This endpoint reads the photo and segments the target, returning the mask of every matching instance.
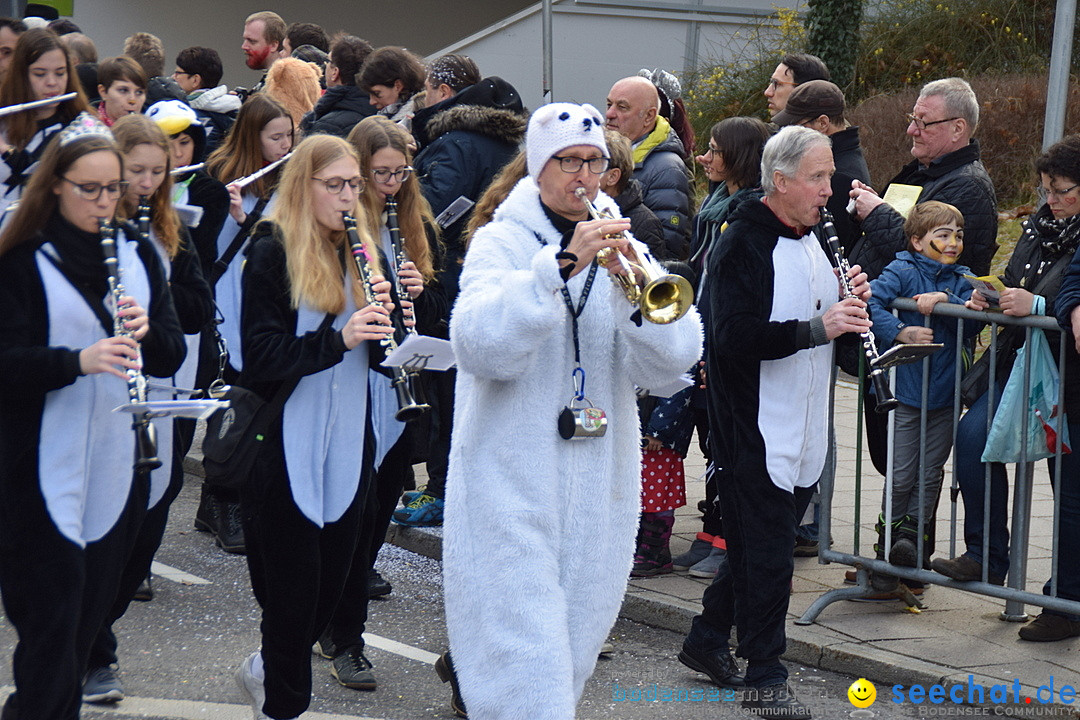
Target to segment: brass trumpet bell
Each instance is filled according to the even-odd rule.
[[[655,324],[669,324],[683,317],[692,305],[694,293],[690,284],[682,275],[666,274],[647,282],[641,292],[639,306],[643,318]]]

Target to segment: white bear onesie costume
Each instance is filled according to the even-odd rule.
[[[640,504],[640,430],[633,386],[656,387],[680,376],[699,359],[703,332],[696,309],[671,325],[631,322],[632,306],[600,267],[578,325],[586,394],[592,405],[606,410],[609,426],[602,438],[565,440],[557,432],[557,417],[573,396],[574,355],[570,316],[560,291],[563,283],[555,256],[562,238],[543,211],[537,183],[528,175],[517,184],[489,224],[476,233],[468,252],[451,321],[451,338],[458,362],[454,427],[447,483],[443,556],[446,616],[452,656],[470,720],[570,720],[621,604],[631,568]],[[566,283],[576,306],[589,272],[585,268]],[[619,214],[612,200],[600,192],[595,204]]]

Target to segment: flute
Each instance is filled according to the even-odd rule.
[[[345,211],[342,215],[350,249],[368,305],[379,304],[371,281],[372,270],[367,253],[357,231],[355,219]],[[392,373],[391,385],[395,392],[399,408],[394,418],[402,422],[417,418],[431,406],[425,403],[418,403],[414,398],[410,389],[408,373],[399,366],[390,368]],[[392,353],[398,346],[394,336],[399,330],[398,323],[394,322],[394,333],[387,334],[378,342],[386,348],[387,354]]]
[[[120,312],[120,300],[125,294],[120,268],[118,262],[115,229],[104,218],[98,222],[101,242],[108,279],[109,292],[113,302],[114,337],[133,337],[134,333],[124,327],[124,319]],[[134,412],[132,426],[136,440],[136,454],[134,467],[137,472],[148,472],[161,467],[162,463],[157,456],[156,430],[147,412]],[[129,403],[145,403],[147,399],[147,380],[140,370],[128,368],[126,374]]]
[[[174,176],[177,176],[197,171],[205,167],[205,162],[179,167],[172,170],[170,174]]]
[[[879,364],[880,356],[873,331],[868,328],[860,336],[871,380],[872,380],[877,401],[876,410],[880,413],[885,413],[896,408],[899,403],[893,395],[884,370]],[[850,267],[842,251],[831,213],[823,206],[821,210],[822,226],[826,236],[825,240],[832,255],[845,291],[845,297],[854,298],[855,296],[849,275]]]
[[[77,97],[78,92],[71,92],[54,97],[18,104],[11,105],[0,108],[0,117],[11,115],[26,111],[59,104],[66,101]]]
[[[242,189],[243,188],[259,179],[265,175],[271,172],[288,160],[292,153],[290,152],[278,160],[271,163],[250,175],[235,180],[228,184]]]

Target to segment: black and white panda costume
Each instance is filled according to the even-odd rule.
[[[738,626],[738,656],[749,659],[746,684],[761,686],[782,681],[788,675],[778,659],[785,649],[784,627],[793,565],[794,530],[825,463],[828,438],[832,351],[820,316],[839,299],[839,284],[819,239],[809,230],[804,234],[784,224],[761,199],[746,201],[737,208],[709,260],[710,314],[707,370],[711,439],[731,573],[722,573],[704,595],[702,616],[696,618],[688,642],[700,642],[706,634],[723,647],[709,647],[709,652],[726,651],[731,626]]]
[[[277,225],[263,221],[255,230],[244,271],[241,328],[244,361],[239,383],[271,401],[284,381],[298,381],[281,414],[266,432],[250,477],[241,488],[241,504],[252,588],[262,610],[262,649],[244,663],[256,662],[255,676],[265,667],[263,712],[270,717],[295,718],[308,709],[311,691],[311,647],[327,624],[344,587],[359,532],[365,491],[374,451],[369,394],[369,368],[381,361],[381,345],[367,341],[348,351],[340,330],[357,309],[352,297],[353,275],[344,275],[345,308],[326,325],[326,315],[305,305],[293,310],[284,246]]]
[[[61,131],[66,124],[59,112],[38,122],[38,129],[22,150],[12,149],[0,156],[0,213],[1,215],[8,207],[19,200],[32,168],[39,158],[52,136]],[[6,139],[5,129],[0,126],[0,134]]]
[[[130,415],[112,411],[129,400],[125,381],[108,373],[81,375],[79,350],[113,334],[106,272],[98,235],[77,229],[56,213],[38,236],[0,256],[0,587],[6,612],[20,638],[13,664],[16,691],[4,706],[3,718],[37,717],[67,720],[78,717],[82,679],[90,644],[116,595],[120,575],[147,505],[149,478],[133,474],[135,444]],[[183,337],[163,270],[155,249],[134,235],[118,232],[117,253],[126,292],[148,311],[149,329],[141,343],[145,375],[171,377],[184,358]]]
[[[177,420],[162,418],[156,422],[158,429],[158,454],[163,466],[151,472],[147,513],[141,523],[119,585],[118,594],[91,648],[86,670],[91,671],[117,662],[117,641],[111,627],[125,612],[133,596],[149,572],[154,556],[162,541],[170,507],[183,486],[183,456],[189,447],[178,436]],[[169,258],[166,249],[151,226],[148,237],[166,274],[180,326],[184,333],[187,355],[173,379],[174,387],[191,388],[198,359],[197,348],[193,354],[189,339],[211,321],[214,307],[209,287],[203,277],[199,260],[186,229],[180,228],[180,245],[174,258]]]

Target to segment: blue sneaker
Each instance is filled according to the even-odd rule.
[[[444,504],[443,499],[432,496],[425,493],[419,496],[406,506],[395,511],[392,518],[395,523],[406,526],[419,527],[435,526],[442,525]]]
[[[422,486],[414,490],[402,492],[401,503],[403,506],[407,506],[413,502],[422,495],[425,494],[426,486]]]

